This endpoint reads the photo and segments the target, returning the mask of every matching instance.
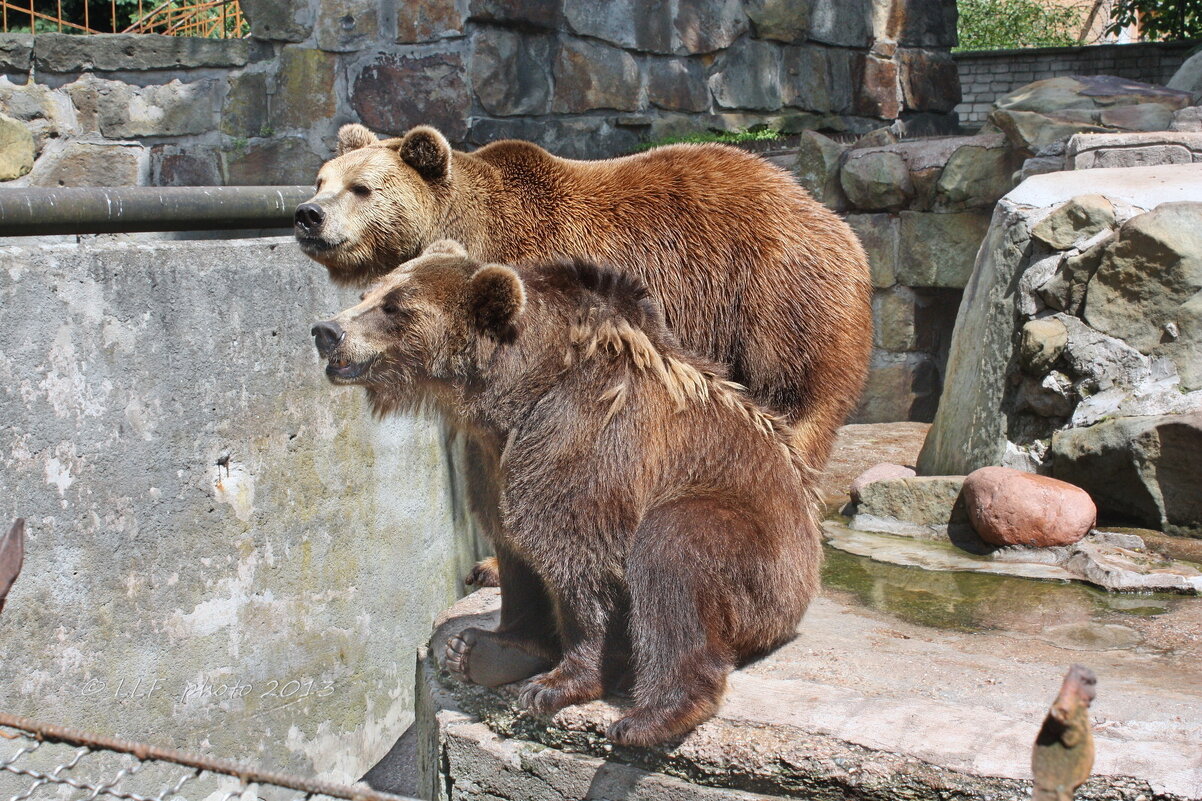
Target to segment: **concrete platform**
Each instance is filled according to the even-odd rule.
[[[1077,798],[1173,801],[1202,798],[1202,642],[1198,625],[1199,601],[1185,598],[1145,619],[1133,612],[1128,637],[1043,636],[1071,621],[1071,613],[1057,614],[1056,587],[1029,581],[1005,598],[1009,608],[1035,602],[1041,607],[1015,621],[999,608],[996,628],[961,630],[917,624],[905,615],[881,612],[836,584],[807,614],[795,642],[733,676],[720,714],[676,745],[652,750],[613,748],[602,732],[620,712],[620,700],[571,707],[546,720],[515,710],[513,687],[496,692],[455,682],[439,665],[446,638],[466,625],[494,626],[500,597],[494,589],[475,593],[442,614],[429,647],[420,653],[417,681],[420,791],[429,798],[470,800],[663,799],[904,798],[1027,799],[1030,792],[1029,753],[1038,727],[1069,663],[1082,662],[1099,674],[1098,699],[1094,705],[1097,751],[1094,775]],[[921,594],[932,573],[897,567],[913,578],[912,591]],[[1094,593],[1078,585],[1064,585],[1065,593]],[[1023,600],[1027,584],[1045,588]],[[866,594],[896,592],[884,584]]]

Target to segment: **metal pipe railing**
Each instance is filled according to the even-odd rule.
[[[20,188],[0,188],[0,236],[34,236],[43,235],[286,228],[292,226],[295,207],[313,195],[311,186],[234,186],[227,187]]]

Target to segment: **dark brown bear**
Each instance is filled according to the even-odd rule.
[[[377,413],[431,403],[459,423],[504,438],[500,485],[505,549],[531,568],[526,610],[541,616],[536,624],[489,632],[471,628],[448,645],[447,665],[467,679],[487,682],[497,650],[525,653],[532,669],[545,658],[552,667],[523,686],[519,702],[541,714],[601,697],[620,666],[632,666],[634,706],[608,733],[619,744],[648,745],[683,734],[714,713],[731,669],[790,640],[819,582],[821,548],[802,458],[783,423],[757,405],[714,364],[682,351],[642,286],[628,276],[578,263],[515,268],[478,262],[453,243],[439,243],[368,290],[361,303],[313,329],[333,383],[364,385]]]

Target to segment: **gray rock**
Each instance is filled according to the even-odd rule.
[[[1086,382],[1083,387],[1091,394],[1118,385],[1127,387],[1149,380],[1152,375],[1152,364],[1150,360],[1123,341],[1099,332],[1075,317],[1065,314],[1058,314],[1054,317],[1066,327],[1068,340],[1064,354],[1066,363],[1073,374]]]
[[[921,50],[903,50],[898,52],[900,84],[907,111],[952,112],[962,99],[957,65],[950,53]]]
[[[872,307],[873,311],[873,340],[876,347],[893,352],[910,352],[918,349],[918,333],[916,329],[916,300],[915,293],[907,287],[900,285],[874,292]]]
[[[241,7],[250,24],[252,34],[257,40],[299,42],[307,38],[313,29],[313,12],[311,4],[299,3],[284,3],[277,0],[241,0]]]
[[[472,86],[481,105],[489,114],[501,116],[525,114],[539,115],[549,112],[551,93],[551,78],[548,67],[552,62],[553,38],[549,35],[530,34],[505,28],[484,28],[475,33],[472,44],[471,75]]]
[[[999,109],[990,113],[988,121],[1005,133],[1013,148],[1032,153],[1042,148],[1080,133],[1105,133],[1109,130],[1093,121],[1094,113],[1088,111],[1078,116],[1070,117],[1068,113],[1047,114],[1011,109]]]
[[[1023,325],[1019,348],[1020,361],[1024,369],[1032,376],[1044,376],[1062,355],[1068,343],[1068,330],[1062,321],[1054,317],[1038,320],[1030,320]]]
[[[961,288],[966,286],[989,227],[990,219],[987,212],[977,211],[946,213],[903,211],[900,215],[900,253],[897,276],[899,283],[912,287],[930,287]]]
[[[667,54],[674,52],[672,2],[665,0],[563,0],[563,16],[570,31],[578,35],[602,40],[624,48]]]
[[[1144,354],[1150,354],[1180,327],[1177,320],[1179,308],[1202,290],[1202,203],[1168,203],[1125,223],[1088,286],[1085,305],[1085,319],[1093,328],[1123,340]]]
[[[333,54],[310,48],[295,46],[285,46],[279,56],[279,65],[275,78],[275,94],[271,97],[269,119],[273,127],[280,130],[307,130],[317,121],[334,117],[337,109],[336,78],[339,68],[338,58]]]
[[[797,157],[793,170],[799,182],[818,200],[836,211],[841,211],[846,207],[847,199],[843,191],[839,176],[842,159],[847,147],[819,133],[812,131],[805,131],[800,135]]]
[[[229,150],[222,154],[223,170],[226,185],[289,185],[312,184],[324,159],[312,151],[305,140],[297,137],[274,137],[266,139],[253,140],[248,146]]]
[[[0,181],[9,181],[29,173],[33,166],[35,154],[34,138],[24,123],[4,114],[0,114]]]
[[[247,138],[262,135],[268,123],[268,108],[267,73],[243,73],[230,77],[229,88],[224,100],[221,112],[220,131],[230,136]]]
[[[692,59],[667,58],[648,60],[646,68],[647,74],[647,97],[650,104],[662,109],[687,112],[702,112],[710,110],[710,95],[706,81],[705,70],[700,61]]]
[[[555,89],[552,110],[558,113],[572,113],[596,109],[637,110],[641,78],[637,63],[627,51],[584,39],[569,39],[561,43],[554,69]]]
[[[805,39],[810,27],[810,0],[747,0],[744,5],[745,11],[752,24],[755,37],[762,39],[770,39],[790,43]]]
[[[1168,88],[1189,93],[1195,98],[1202,96],[1202,53],[1196,53],[1186,59],[1166,84]]]
[[[350,100],[351,106],[364,124],[378,133],[398,135],[418,124],[429,124],[437,128],[453,142],[461,142],[467,137],[467,124],[471,106],[471,97],[467,89],[466,70],[461,53],[453,51],[411,55],[380,54],[367,63],[354,80]]]
[[[821,43],[853,48],[870,46],[873,38],[873,0],[813,0],[810,15],[810,38]]]
[[[1141,103],[1133,105],[1101,109],[1099,116],[1100,123],[1105,126],[1125,131],[1164,131],[1172,124],[1174,117],[1174,109],[1159,103]]]
[[[220,172],[220,156],[214,149],[190,145],[186,147],[175,145],[156,145],[151,148],[151,172],[153,186],[214,186],[222,184]]]
[[[965,476],[920,476],[916,477],[878,480],[862,488],[850,526],[860,531],[876,531],[928,538],[945,538],[949,525],[967,525],[967,516],[960,498]]]
[[[1013,174],[1017,165],[1016,154],[1007,147],[984,147],[966,144],[954,152],[943,169],[936,188],[940,200],[949,207],[960,208],[983,208],[992,209],[995,203],[1014,186]]]
[[[1052,455],[1053,475],[1089,491],[1102,513],[1152,526],[1173,534],[1202,536],[1202,494],[1198,491],[1202,478],[1202,412],[1187,415],[1117,418],[1087,427],[1058,432],[1053,436]]]
[[[1114,239],[1114,233],[1108,230],[1101,233],[1087,243],[1082,243],[1082,251],[1074,255],[1069,255],[1061,261],[1060,270],[1037,289],[1041,298],[1050,308],[1076,315],[1084,301],[1086,286],[1100,265],[1108,244]]]
[[[673,22],[675,48],[682,48],[690,54],[714,53],[729,47],[750,30],[750,22],[744,8],[742,0],[692,0],[676,4]]]
[[[781,97],[783,105],[813,111],[826,112],[836,110],[835,94],[841,90],[832,85],[830,54],[828,50],[808,44],[784,47],[781,51]]]
[[[857,423],[875,423],[907,420],[922,422],[929,421],[934,414],[940,389],[939,371],[932,355],[922,352],[896,353],[874,348],[870,363],[869,375],[858,406],[850,422]]]
[[[1202,107],[1196,106],[1191,106],[1174,112],[1173,117],[1173,121],[1168,129],[1175,132],[1202,132]]]
[[[1015,403],[1015,410],[1019,412],[1028,411],[1045,418],[1066,418],[1073,412],[1072,383],[1068,376],[1055,372],[1051,372],[1041,378],[1024,377],[1020,384]]]
[[[1008,386],[1008,370],[1014,354],[1014,327],[1017,315],[1013,286],[1025,264],[1030,249],[1028,221],[1029,210],[1002,200],[998,205],[963,298],[951,344],[941,402],[916,465],[919,475],[966,474],[981,467],[999,464],[1008,443],[1006,415],[1001,411]]]
[[[901,156],[896,153],[878,150],[864,153],[852,152],[844,163],[840,175],[841,185],[851,205],[864,211],[893,210],[904,208],[915,192],[907,167]]]
[[[709,82],[710,89],[718,106],[730,109],[751,109],[769,111],[780,109],[782,102],[780,82],[781,68],[781,49],[773,44],[745,38],[724,52],[715,63]]]
[[[999,109],[1050,114],[1072,109],[1087,110],[1153,103],[1175,110],[1189,106],[1192,100],[1189,93],[1151,84],[1105,75],[1078,76],[1058,77],[1037,81],[1019,88],[997,100],[994,106]]]
[[[521,28],[555,29],[560,27],[567,8],[571,8],[575,14],[580,12],[581,5],[571,0],[479,0],[469,0],[468,6],[469,16],[473,20],[501,23]],[[423,2],[440,6],[444,4],[454,6],[459,4],[454,0],[417,0]],[[626,7],[610,3],[607,8],[615,13],[620,13]],[[644,7],[649,10],[645,22],[649,24],[653,22],[650,8],[660,8],[649,4]],[[439,15],[450,14],[450,11],[439,11]],[[413,5],[413,1],[406,3],[406,9]]]
[[[877,288],[886,288],[896,285],[900,242],[898,216],[889,214],[852,214],[845,218],[859,238],[868,256],[873,286]]]
[[[32,34],[0,34],[0,72],[7,72],[24,73],[29,71],[32,61],[33,39]]]
[[[1027,318],[1034,317],[1047,307],[1037,290],[1053,278],[1064,255],[1057,253],[1051,256],[1033,262],[1023,273],[1020,279],[1016,296],[1018,312]]]
[[[377,0],[319,0],[319,11],[316,23],[316,38],[318,47],[323,51],[338,52],[349,52],[362,49],[374,41],[380,33],[379,4]]]
[[[99,132],[105,137],[115,139],[149,136],[171,136],[203,134],[214,129],[218,111],[219,80],[207,79],[185,83],[176,78],[167,84],[139,87],[117,81],[96,79],[71,95],[77,106],[82,102],[94,104]],[[94,93],[92,98],[83,100],[89,92]]]
[[[143,148],[134,146],[106,145],[77,142],[71,142],[59,151],[44,153],[28,177],[29,186],[59,187],[136,186],[142,183]]]
[[[1053,211],[1039,222],[1032,230],[1031,235],[1056,250],[1066,250],[1110,227],[1115,223],[1115,212],[1113,204],[1101,194],[1078,196]]]
[[[146,34],[121,34],[101,36],[83,36],[53,33],[38,33],[33,44],[33,61],[38,71],[52,73],[68,73],[98,71],[239,67],[248,64],[252,49],[252,41],[245,39],[214,39]]]

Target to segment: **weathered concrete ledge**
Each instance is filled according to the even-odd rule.
[[[515,710],[511,688],[496,692],[459,683],[439,668],[446,637],[469,625],[495,625],[499,599],[497,591],[480,591],[444,612],[429,646],[418,654],[419,790],[428,798],[470,800],[653,799],[898,798],[1026,799],[1030,791],[1029,756],[1032,741],[1067,663],[1080,660],[1094,666],[1101,678],[1094,719],[1106,721],[1098,730],[1095,775],[1077,797],[1089,799],[1181,799],[1202,797],[1202,688],[1196,660],[1176,660],[1163,654],[1116,651],[1085,653],[999,632],[949,632],[917,626],[830,599],[817,600],[801,626],[798,639],[769,658],[736,673],[719,714],[677,745],[650,750],[613,748],[602,733],[620,711],[620,703],[598,702],[566,709],[547,721]]]

